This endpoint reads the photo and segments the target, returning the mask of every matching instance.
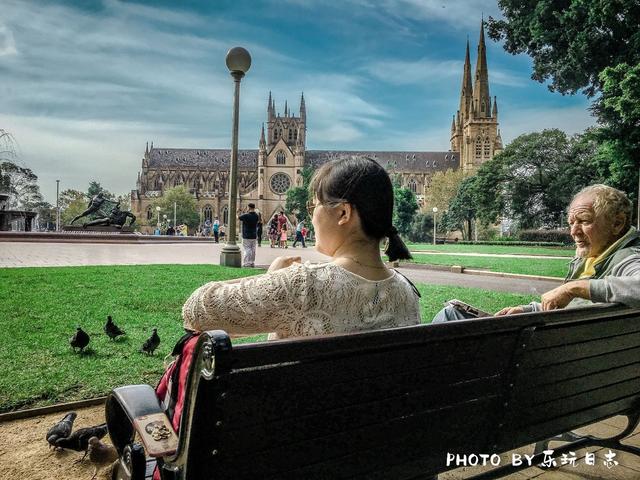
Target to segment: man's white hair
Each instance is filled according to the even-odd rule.
[[[631,224],[633,206],[625,193],[612,187],[602,184],[595,184],[584,188],[575,195],[572,202],[579,197],[589,195],[594,198],[593,207],[594,211],[597,216],[603,215],[612,220],[619,214],[623,214],[625,218],[624,223],[623,233],[627,231]]]

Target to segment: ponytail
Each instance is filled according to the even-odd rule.
[[[389,261],[402,260],[407,260],[413,258],[408,250],[408,249],[399,235],[397,230],[393,225],[389,230],[387,235],[388,241],[385,247],[384,253],[389,257]]]

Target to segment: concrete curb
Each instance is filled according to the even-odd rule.
[[[111,244],[115,243],[146,244],[162,244],[207,243],[214,244],[213,238],[203,237],[158,236],[150,235],[124,234],[88,233],[61,233],[27,232],[0,232],[0,242],[14,242],[23,243],[33,242],[56,243],[100,243]]]
[[[29,409],[18,410],[0,414],[0,423],[43,415],[63,411],[71,411],[75,409],[103,404],[106,402],[107,396],[88,399],[40,407]]]
[[[468,269],[461,266],[431,265],[427,264],[407,263],[402,262],[398,267],[401,268],[425,270],[446,271],[447,272],[473,275],[488,276],[534,280],[553,281],[557,281],[558,283],[562,283],[564,279],[557,277],[543,276],[523,274],[518,274],[502,272],[496,272],[484,270]]]

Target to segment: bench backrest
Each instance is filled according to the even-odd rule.
[[[445,469],[446,452],[498,453],[630,409],[640,396],[637,356],[640,349],[640,313],[615,307],[528,315],[412,327],[347,335],[311,338],[231,347],[225,332],[208,332],[201,337],[191,376],[176,465],[186,468],[186,479],[302,478],[306,479],[377,478],[412,479]]]

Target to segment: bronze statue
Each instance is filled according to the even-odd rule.
[[[112,201],[104,198],[102,191],[92,198],[86,210],[79,215],[73,218],[69,225],[71,225],[77,220],[88,215],[99,212],[103,217],[107,215],[102,211],[100,209],[105,202],[116,203]]]
[[[90,226],[98,225],[109,226],[113,225],[117,228],[122,228],[125,224],[128,218],[132,219],[131,220],[128,226],[132,226],[135,222],[136,218],[131,212],[127,211],[120,210],[120,202],[117,202],[112,209],[108,217],[98,218],[89,222],[83,224],[83,228]]]

